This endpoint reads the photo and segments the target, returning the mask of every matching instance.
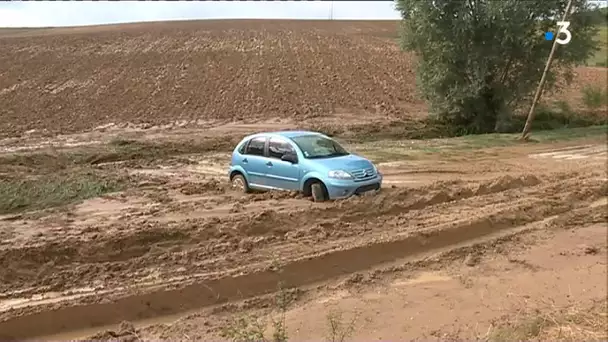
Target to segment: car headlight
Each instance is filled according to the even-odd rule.
[[[353,178],[352,175],[342,170],[332,170],[334,171],[329,171],[328,176],[328,177],[338,179],[351,179]]]

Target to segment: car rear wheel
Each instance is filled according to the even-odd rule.
[[[233,189],[244,193],[249,193],[250,189],[244,176],[240,174],[237,174],[232,177],[231,181],[231,185]]]
[[[327,191],[325,187],[322,183],[318,182],[316,182],[311,185],[311,191],[312,197],[314,202],[323,202],[327,200],[328,200],[328,196]]]

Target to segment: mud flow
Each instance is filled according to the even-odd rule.
[[[145,323],[166,322],[203,308],[275,292],[278,286],[303,288],[409,258],[419,258],[484,240],[495,239],[519,231],[556,224],[563,215],[583,210],[592,217],[603,217],[605,207],[596,205],[606,196],[605,173],[590,166],[576,172],[564,171],[553,164],[551,170],[535,174],[516,172],[479,181],[467,179],[469,170],[464,166],[459,177],[429,181],[430,173],[418,183],[388,187],[377,194],[324,203],[314,203],[296,193],[274,192],[244,195],[230,189],[213,157],[203,163],[152,169],[133,169],[139,186],[128,191],[87,200],[64,211],[54,211],[37,217],[29,215],[5,216],[3,220],[3,243],[0,251],[1,331],[4,338],[81,338],[125,321]],[[385,168],[389,181],[392,168]]]

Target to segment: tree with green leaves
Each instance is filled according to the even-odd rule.
[[[544,32],[557,30],[556,23],[560,19],[569,0],[396,0],[398,9],[403,17],[401,37],[402,47],[416,54],[418,66],[417,74],[419,89],[427,102],[434,117],[453,128],[456,134],[488,133],[500,130],[501,123],[507,122],[517,108],[526,107],[539,81],[552,45],[552,41],[545,41]],[[573,0],[573,13],[569,18],[572,37],[570,44],[559,47],[555,55],[555,61],[547,79],[545,90],[556,86],[558,80],[571,81],[573,66],[581,64],[598,49],[593,39],[597,30],[589,16],[576,14],[588,12],[590,5],[584,0]]]

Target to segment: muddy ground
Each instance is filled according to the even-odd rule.
[[[108,132],[26,140],[3,141],[0,174],[2,182],[0,265],[0,335],[4,338],[100,338],[227,339],[234,316],[249,313],[263,316],[275,306],[264,294],[287,291],[292,301],[284,308],[288,335],[298,340],[323,338],[326,315],[334,305],[348,314],[358,310],[354,338],[410,338],[460,333],[462,337],[474,336],[470,322],[477,320],[476,333],[497,331],[490,321],[524,308],[503,295],[514,290],[518,301],[540,302],[562,297],[567,286],[570,298],[581,306],[605,299],[605,280],[606,143],[603,131],[591,128],[563,137],[540,136],[537,143],[517,144],[510,135],[428,140],[379,140],[346,145],[377,162],[387,182],[379,194],[319,204],[285,191],[243,195],[228,188],[225,173],[232,140],[247,132],[270,127],[228,125],[209,131],[168,131]],[[386,320],[402,323],[385,326]],[[482,299],[487,289],[491,300]],[[535,286],[542,280],[545,288]]]
[[[408,140],[403,137],[425,137],[427,108],[415,92],[413,58],[396,47],[396,22],[251,21],[245,20],[113,25],[102,27],[0,31],[0,335],[1,339],[202,340],[273,340],[309,340],[430,339],[453,340],[606,340],[606,126],[534,132],[532,141],[520,144],[512,134],[497,134],[446,139]],[[351,150],[373,159],[385,176],[384,188],[378,194],[316,204],[296,193],[276,192],[244,195],[229,189],[226,177],[229,155],[236,142],[247,133],[296,128],[314,129],[333,134]],[[605,87],[607,68],[577,68],[573,85],[544,97],[574,111],[584,107],[581,89],[586,85]]]

